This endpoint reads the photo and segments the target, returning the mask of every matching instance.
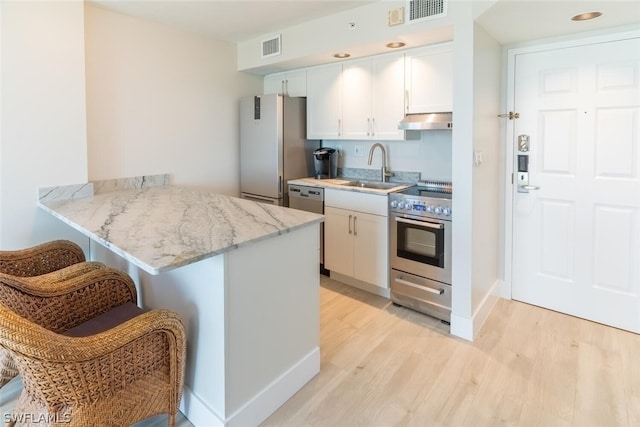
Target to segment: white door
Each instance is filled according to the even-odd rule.
[[[640,38],[516,55],[515,60],[514,108],[521,116],[514,123],[514,147],[520,135],[529,135],[529,184],[540,188],[526,193],[517,192],[514,184],[512,294],[514,299],[628,330],[640,333]],[[514,148],[514,170],[518,170],[516,157],[518,150]]]

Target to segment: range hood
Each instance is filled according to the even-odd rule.
[[[443,130],[452,129],[452,112],[442,112],[440,113],[431,113],[409,114],[398,124],[398,129],[403,130]]]

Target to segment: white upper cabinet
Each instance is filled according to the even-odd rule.
[[[420,48],[406,52],[405,63],[405,84],[407,93],[406,100],[406,113],[453,112],[453,47],[452,42]]]
[[[307,70],[307,139],[342,139],[342,64],[331,64],[333,65],[315,67]]]
[[[398,124],[404,117],[403,107],[405,103],[404,80],[404,54],[394,54],[377,57],[372,60],[372,118],[376,120],[372,123],[373,139],[382,140],[404,140],[404,131],[398,129]]]
[[[404,116],[404,56],[400,54],[390,54],[359,60],[345,62],[343,66],[343,135],[342,139],[350,139],[363,140],[367,139],[380,140],[395,140],[404,139],[404,132],[398,129],[398,123]]]
[[[303,97],[307,96],[307,70],[297,70],[272,74],[264,77],[264,94],[276,94],[287,95],[293,97]]]
[[[351,61],[343,65],[343,135],[343,139],[354,139],[359,140],[370,139],[371,131],[371,83],[372,79],[370,74],[371,60],[359,60],[357,61]]]

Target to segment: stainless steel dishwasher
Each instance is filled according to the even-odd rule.
[[[292,184],[288,184],[289,207],[291,208],[320,214],[324,214],[324,188],[315,187]],[[320,223],[320,271],[324,274],[328,273],[324,268],[324,223]]]

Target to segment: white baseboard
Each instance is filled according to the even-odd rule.
[[[473,314],[474,315],[470,318],[458,315],[454,313],[451,314],[450,334],[451,334],[469,341],[473,341],[478,332],[490,314],[499,296],[501,281],[497,280],[491,287]]]
[[[179,410],[194,426],[221,427],[225,425],[221,417],[217,415],[215,411],[210,408],[189,388],[185,385],[183,389],[183,396],[180,405]]]
[[[181,403],[180,410],[195,427],[244,427],[257,426],[266,419],[291,397],[320,371],[320,348],[316,347],[296,364],[261,391],[225,420],[220,417],[195,395],[189,388],[185,386]]]

